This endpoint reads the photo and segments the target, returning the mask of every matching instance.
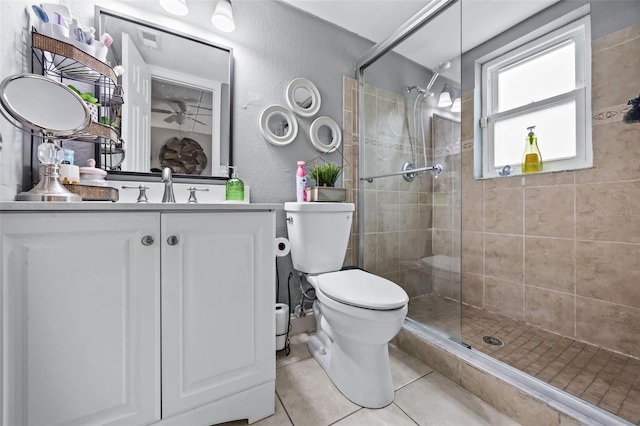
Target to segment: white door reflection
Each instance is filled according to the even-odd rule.
[[[122,124],[122,138],[125,144],[126,155],[122,165],[123,169],[136,172],[149,172],[151,138],[149,126],[151,113],[151,74],[148,66],[128,34],[122,33],[122,64],[128,72],[123,75],[122,80],[123,90],[126,95],[126,100],[122,108],[123,119]]]

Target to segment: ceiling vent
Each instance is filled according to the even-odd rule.
[[[138,28],[138,36],[140,45],[153,49],[159,49],[160,41],[160,37],[158,33],[152,32],[146,29]]]

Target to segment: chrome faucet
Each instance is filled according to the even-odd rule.
[[[165,167],[162,172],[162,181],[165,185],[164,193],[162,200],[163,203],[176,203],[173,190],[172,181],[172,177],[171,168]]]

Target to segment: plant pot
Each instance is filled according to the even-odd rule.
[[[339,188],[323,186],[315,186],[313,187],[307,188],[307,200],[314,202],[342,202],[346,201],[346,188]]]
[[[92,122],[98,122],[98,108],[96,105],[85,101],[85,103],[87,106],[89,110]]]

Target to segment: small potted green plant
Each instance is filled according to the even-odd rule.
[[[105,116],[101,116],[99,122],[104,125],[109,126],[118,132],[119,128],[118,124],[116,120],[111,120],[107,117]]]
[[[342,167],[332,163],[324,162],[326,163],[318,163],[309,169],[309,177],[315,182],[315,186],[309,187],[307,193],[309,201],[326,201],[337,202],[346,200],[346,192],[345,188],[335,188],[335,184],[342,173]]]
[[[332,163],[320,163],[322,164],[317,164],[312,167],[309,172],[309,176],[315,181],[317,186],[321,186],[334,187],[337,180],[342,173],[342,167],[336,165]]]
[[[92,93],[86,92],[84,93],[80,91],[72,85],[67,86],[78,95],[85,103],[89,109],[92,122],[98,122],[98,108],[102,105],[98,101],[98,99],[94,97]]]

